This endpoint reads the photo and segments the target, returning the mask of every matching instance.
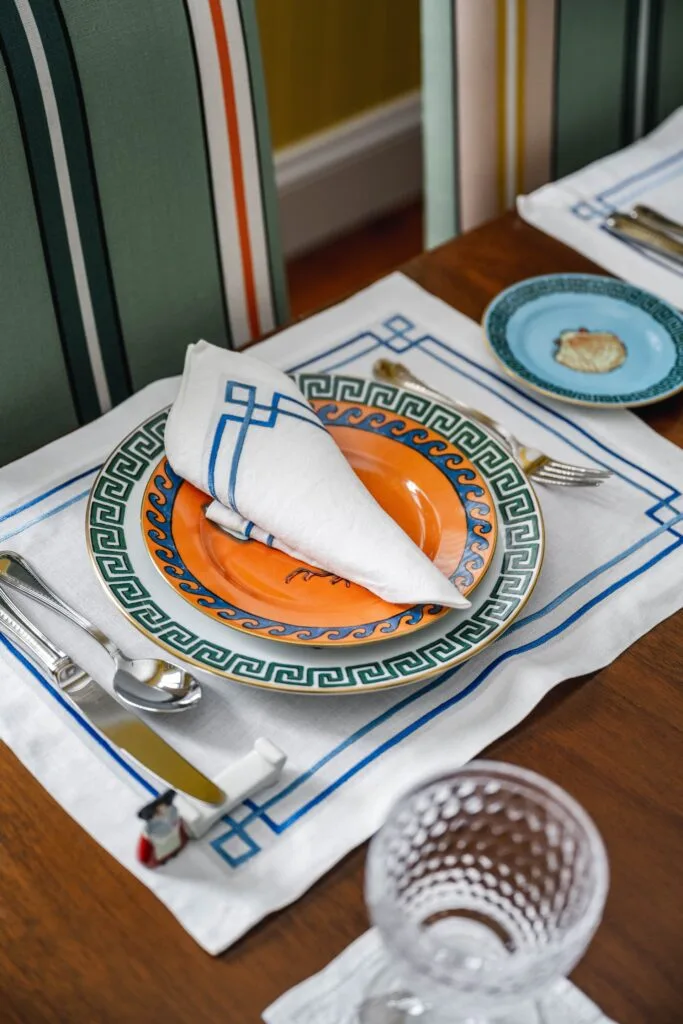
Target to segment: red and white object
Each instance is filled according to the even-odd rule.
[[[142,863],[151,868],[161,865],[177,854],[189,839],[198,839],[205,835],[223,815],[252,795],[274,784],[279,778],[286,762],[286,754],[266,738],[258,738],[250,752],[220,773],[214,780],[227,796],[225,802],[218,806],[201,803],[185,795],[169,790],[142,808],[137,815],[146,822],[138,843],[137,856]]]
[[[138,844],[137,855],[140,862],[151,868],[159,866],[178,854],[188,840],[187,831],[177,809],[174,805],[175,791],[170,789],[146,805],[138,812],[138,816],[144,820],[145,824]]]

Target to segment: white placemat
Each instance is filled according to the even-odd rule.
[[[357,1024],[356,1009],[362,1001],[370,979],[387,962],[379,933],[372,928],[353,943],[323,970],[284,994],[263,1013],[265,1024]],[[591,1000],[566,979],[560,979],[543,997],[539,1002],[526,1004],[505,1016],[505,1024],[614,1024]]]
[[[465,762],[523,719],[556,682],[601,668],[653,626],[683,604],[683,503],[678,485],[683,479],[683,454],[627,412],[581,412],[528,395],[500,375],[484,347],[478,326],[397,273],[340,305],[290,329],[260,346],[259,355],[283,368],[367,374],[378,355],[401,359],[419,376],[499,418],[530,443],[562,459],[610,467],[615,477],[600,489],[541,491],[548,547],[539,585],[517,621],[501,640],[452,673],[406,688],[359,696],[304,697],[264,691],[206,677],[206,695],[198,712],[153,724],[199,767],[211,774],[248,750],[261,734],[286,751],[290,758],[278,787],[240,807],[176,859],[155,872],[141,867],[133,857],[139,826],[135,811],[149,799],[150,786],[97,737],[38,673],[31,671],[7,645],[0,645],[0,735],[62,806],[106,849],[154,891],[205,949],[217,954],[268,913],[292,901],[379,826],[395,796],[425,775]],[[0,546],[25,554],[46,577],[133,656],[151,652],[152,646],[114,610],[90,568],[84,538],[85,499],[98,467],[113,446],[142,420],[172,400],[178,382],[164,381],[149,387],[99,421],[0,471]],[[49,611],[33,612],[73,656],[104,678],[105,660]]]
[[[517,200],[518,211],[527,222],[571,246],[612,273],[654,293],[678,307],[683,306],[683,267],[660,255],[646,252],[609,234],[604,228],[605,219],[615,211],[626,211],[639,202],[683,224],[683,108],[680,108],[652,133],[636,143]]]

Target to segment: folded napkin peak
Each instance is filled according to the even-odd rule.
[[[360,480],[291,377],[252,356],[223,349],[202,341],[188,347],[180,389],[167,421],[165,439],[167,457],[174,472],[214,498],[206,516],[227,531],[279,549],[301,561],[361,585],[391,604],[437,604],[464,609],[470,603],[381,507]]]

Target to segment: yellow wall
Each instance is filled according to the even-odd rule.
[[[266,80],[273,142],[276,149],[418,87],[420,78],[419,0],[257,0],[257,10]]]

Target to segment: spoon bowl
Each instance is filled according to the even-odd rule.
[[[188,672],[161,659],[128,659],[119,653],[114,657],[116,669],[113,681],[114,690],[123,701],[139,710],[155,713],[175,713],[196,706],[202,695],[201,687],[197,680]]]

